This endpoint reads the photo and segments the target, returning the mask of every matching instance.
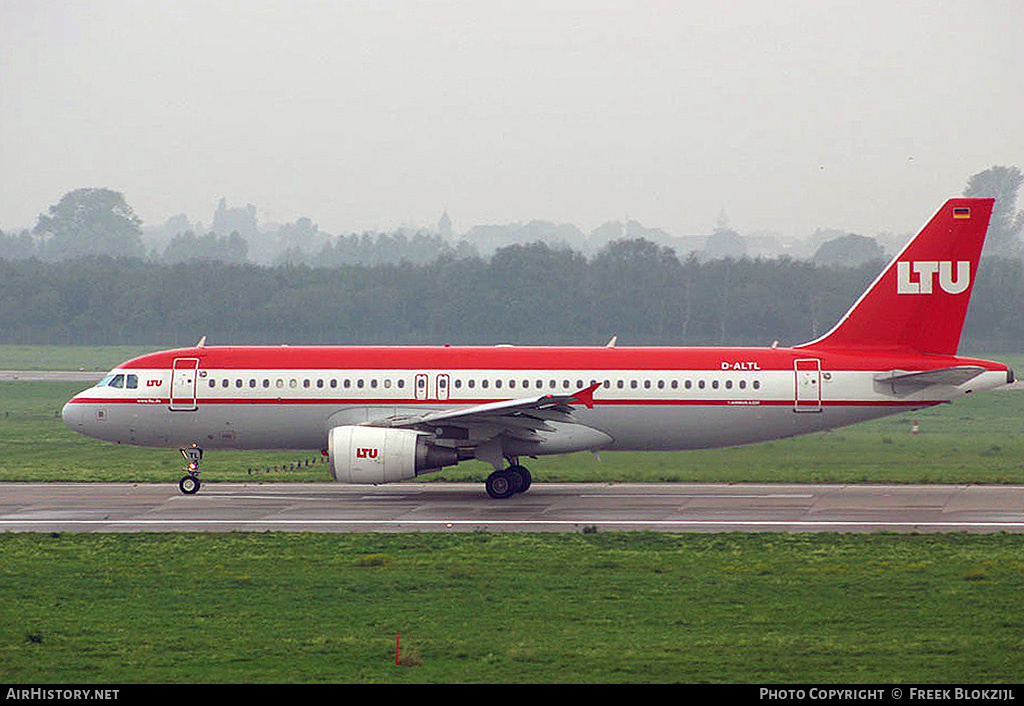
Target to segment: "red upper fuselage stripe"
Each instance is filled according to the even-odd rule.
[[[824,370],[927,370],[958,365],[979,365],[987,369],[1004,370],[1005,366],[994,362],[948,356],[930,356],[902,351],[819,351],[809,348],[669,348],[485,347],[309,347],[226,346],[182,349],[148,354],[124,363],[118,369],[170,369],[177,358],[199,358],[199,369],[240,371],[343,370],[426,370],[459,371],[477,370],[658,371],[746,371],[793,370],[795,359],[820,358]]]

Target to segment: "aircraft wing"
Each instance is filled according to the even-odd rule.
[[[581,404],[589,407],[593,407],[593,393],[602,383],[596,383],[589,387],[567,395],[546,395],[493,402],[447,410],[438,410],[417,414],[395,416],[372,421],[367,425],[417,429],[427,431],[446,430],[450,428],[478,431],[477,438],[495,436],[501,434],[527,440],[535,440],[538,432],[553,432],[557,430],[551,423],[572,423],[572,406]]]
[[[873,377],[876,383],[882,383],[891,385],[893,393],[913,392],[934,385],[943,385],[958,386],[972,379],[985,372],[985,368],[978,366],[955,366],[927,371],[916,371],[892,370],[877,374]]]

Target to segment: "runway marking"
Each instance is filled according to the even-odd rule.
[[[577,496],[584,498],[629,498],[671,500],[676,499],[810,499],[818,496],[810,493],[738,494],[669,494],[665,493],[605,494],[584,493]],[[267,500],[313,500],[336,501],[335,497],[330,495],[244,494],[235,494],[228,492],[219,492],[193,496],[173,496],[170,500],[192,502],[201,498]],[[422,493],[390,493],[392,494],[361,495],[359,500],[375,500],[383,498],[391,499],[395,498],[412,500],[422,500]]]
[[[668,493],[628,494],[605,494],[580,494],[579,497],[594,498],[643,498],[674,499],[678,498],[691,499],[698,499],[702,498],[715,499],[802,499],[818,497],[814,494],[809,493],[795,494],[776,493],[768,494],[744,494],[740,493],[732,494],[727,493],[717,494],[709,493],[703,494],[699,493],[685,494]]]

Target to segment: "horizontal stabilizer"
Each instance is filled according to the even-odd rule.
[[[873,377],[876,383],[887,383],[891,385],[894,393],[905,392],[911,392],[935,385],[942,385],[957,386],[969,381],[986,371],[984,367],[976,366],[955,366],[946,368],[927,371],[914,371],[893,370],[877,374]]]

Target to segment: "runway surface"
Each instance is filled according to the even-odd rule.
[[[194,497],[180,494],[175,484],[62,484],[11,483],[0,485],[0,531],[48,532],[301,531],[328,532],[577,531],[754,532],[1024,532],[1024,486],[964,486],[637,484],[536,484],[526,493],[501,502],[488,498],[481,484],[451,483],[409,483],[379,487],[297,483],[255,484],[209,483]]]

